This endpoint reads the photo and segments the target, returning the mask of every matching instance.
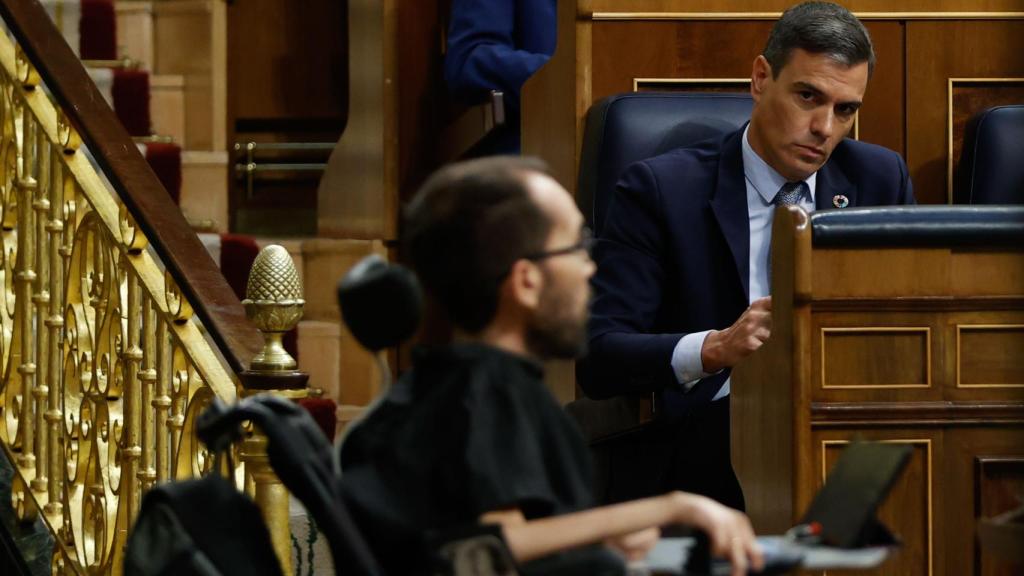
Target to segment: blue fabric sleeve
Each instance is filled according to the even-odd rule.
[[[533,19],[527,24],[544,30],[517,31],[517,0],[453,0],[444,70],[445,79],[453,96],[470,101],[480,100],[491,90],[504,91],[506,106],[516,112],[519,108],[519,92],[524,82],[548,61],[550,54],[523,49],[517,36],[554,33],[554,21],[550,22],[551,32],[545,30],[548,26]]]

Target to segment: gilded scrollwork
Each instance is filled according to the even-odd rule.
[[[169,271],[165,271],[164,278],[165,287],[164,294],[166,304],[166,308],[175,322],[180,323],[186,322],[190,320],[193,314],[191,306],[186,299],[175,281]]]
[[[0,35],[0,377],[0,442],[14,457],[17,470],[13,503],[20,514],[41,516],[53,533],[56,545],[50,569],[54,574],[119,573],[124,540],[146,490],[158,482],[204,474],[214,465],[195,436],[196,415],[216,397],[232,402],[237,385],[192,318],[192,306],[154,254],[130,210],[97,172],[87,153],[76,153],[81,144],[74,126],[51,103],[32,64],[7,35]]]
[[[58,123],[57,127],[58,141],[64,153],[68,154],[72,154],[76,152],[81,144],[80,137],[77,130],[73,127],[62,110],[58,114]]]

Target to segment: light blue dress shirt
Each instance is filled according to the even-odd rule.
[[[749,271],[749,302],[770,294],[768,260],[774,211],[773,199],[787,181],[761,158],[750,146],[748,136],[749,124],[742,136],[742,155],[745,177],[750,234]],[[680,339],[673,351],[671,364],[677,380],[687,391],[701,379],[710,375],[704,372],[701,357],[701,349],[710,330],[687,334]],[[805,180],[811,194],[800,201],[799,206],[808,212],[815,211],[816,175],[816,171]],[[730,381],[728,378],[712,400],[718,400],[730,394]]]

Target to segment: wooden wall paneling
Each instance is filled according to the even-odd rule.
[[[952,253],[951,271],[952,294],[959,297],[1013,297],[1024,300],[1024,246],[1015,251],[956,250]]]
[[[951,370],[947,365],[946,336],[940,313],[885,311],[885,303],[864,304],[861,309],[844,312],[814,312],[812,316],[811,383],[814,401],[847,402],[870,401],[874,402],[934,401],[942,399],[943,383],[948,380]]]
[[[893,21],[866,21],[865,25],[871,36],[876,55],[876,66],[872,77],[869,81],[862,106],[857,115],[856,139],[880,145],[896,151],[905,156],[906,137],[904,119],[906,107],[905,64],[905,26],[903,22]]]
[[[348,87],[347,18],[345,1],[335,0],[306,0],[299,2],[276,0],[253,0],[249,2],[231,3],[228,9],[229,26],[228,47],[231,60],[229,74],[231,85],[230,103],[233,119],[250,121],[314,119],[343,129],[347,111]]]
[[[953,313],[947,316],[945,328],[950,345],[946,353],[953,372],[943,395],[949,400],[970,402],[983,401],[1024,401],[1024,313],[1019,306],[1016,310],[994,311],[968,311]]]
[[[820,384],[822,389],[863,389],[930,388],[932,384],[930,359],[932,344],[931,329],[927,326],[888,326],[869,325],[850,327],[820,327],[817,359],[820,365]]]
[[[957,332],[957,383],[959,387],[984,388],[1024,388],[1024,346],[1024,324],[988,324],[986,325],[957,325]]]
[[[633,91],[638,92],[710,92],[714,93],[743,92],[750,92],[750,78],[700,78],[696,79],[688,78],[633,78]]]
[[[1020,573],[1019,567],[1015,570],[1000,564],[980,552],[977,542],[976,531],[978,518],[990,517],[1018,506],[1020,496],[1024,491],[1024,426],[1018,425],[1012,428],[999,428],[984,426],[968,427],[947,431],[943,479],[943,488],[950,496],[943,515],[941,540],[946,556],[946,574],[1008,575]]]
[[[594,24],[593,37],[593,97],[595,101],[612,94],[631,91],[635,78],[676,78],[689,79],[750,78],[753,59],[763,49],[772,23],[759,21],[711,22],[635,22],[599,22]],[[739,87],[735,91],[747,91],[750,87]]]
[[[525,83],[521,96],[522,132],[522,149],[524,154],[538,156],[548,163],[554,178],[571,192],[575,191],[579,158],[583,135],[584,117],[591,103],[591,23],[585,20],[577,21],[576,0],[562,0],[557,5],[558,28],[556,49],[551,59]]]
[[[812,457],[817,471],[816,486],[820,487],[845,446],[854,438],[911,445],[913,449],[911,460],[878,511],[878,519],[904,541],[900,549],[877,570],[856,572],[856,574],[889,575],[895,576],[944,574],[942,558],[946,551],[935,548],[936,537],[940,528],[939,519],[944,517],[946,494],[942,476],[943,464],[943,430],[897,428],[893,429],[827,430],[813,433],[815,453]]]
[[[438,143],[442,132],[447,92],[443,76],[443,58],[442,43],[446,33],[442,28],[447,19],[442,13],[448,3],[437,0],[418,0],[414,2],[401,2],[398,6],[398,75],[400,79],[398,108],[399,124],[398,192],[400,203],[409,200],[423,181],[440,164]]]
[[[368,239],[394,239],[397,232],[399,129],[397,42],[398,0],[348,0],[349,44],[350,63],[349,72],[349,110],[347,126],[329,159],[318,189],[318,235],[330,237]]]
[[[780,12],[793,5],[792,0],[746,0],[724,3],[720,0],[578,0],[581,13],[587,14],[602,13],[608,14],[623,13],[682,14],[705,13],[719,14],[726,13],[764,13],[766,18],[775,18]],[[847,0],[842,4],[855,13],[871,12],[881,14],[915,12],[928,14],[938,12],[1012,12],[1021,10],[1019,0],[902,0],[896,5],[890,0]]]
[[[243,233],[274,237],[315,235],[317,228],[317,193],[323,171],[295,169],[298,164],[312,165],[323,164],[329,151],[258,148],[250,150],[246,144],[334,143],[344,131],[348,114],[349,76],[347,4],[346,0],[309,0],[299,3],[282,0],[255,0],[251,2],[228,3],[228,134],[233,156],[230,201],[231,229]],[[251,163],[259,169],[252,172],[239,171]]]
[[[969,21],[907,21],[907,158],[919,203],[948,203],[950,190],[949,181],[950,142],[948,138],[950,115],[949,78],[1024,78],[1024,26],[1024,20],[973,20]],[[961,138],[963,134],[953,134],[954,141]]]
[[[815,250],[813,254],[813,285],[816,298],[880,298],[940,296],[949,296],[951,292],[950,250],[945,248],[917,249],[899,248],[866,250],[832,249]],[[901,274],[889,274],[893,270],[900,270]]]

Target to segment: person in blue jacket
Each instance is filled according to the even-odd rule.
[[[525,81],[544,65],[555,51],[557,33],[556,0],[453,0],[444,67],[445,80],[452,96],[459,101],[472,104],[484,101],[493,89],[503,92],[506,116],[505,126],[497,131],[477,154],[500,153],[518,153],[520,149],[520,91]]]

